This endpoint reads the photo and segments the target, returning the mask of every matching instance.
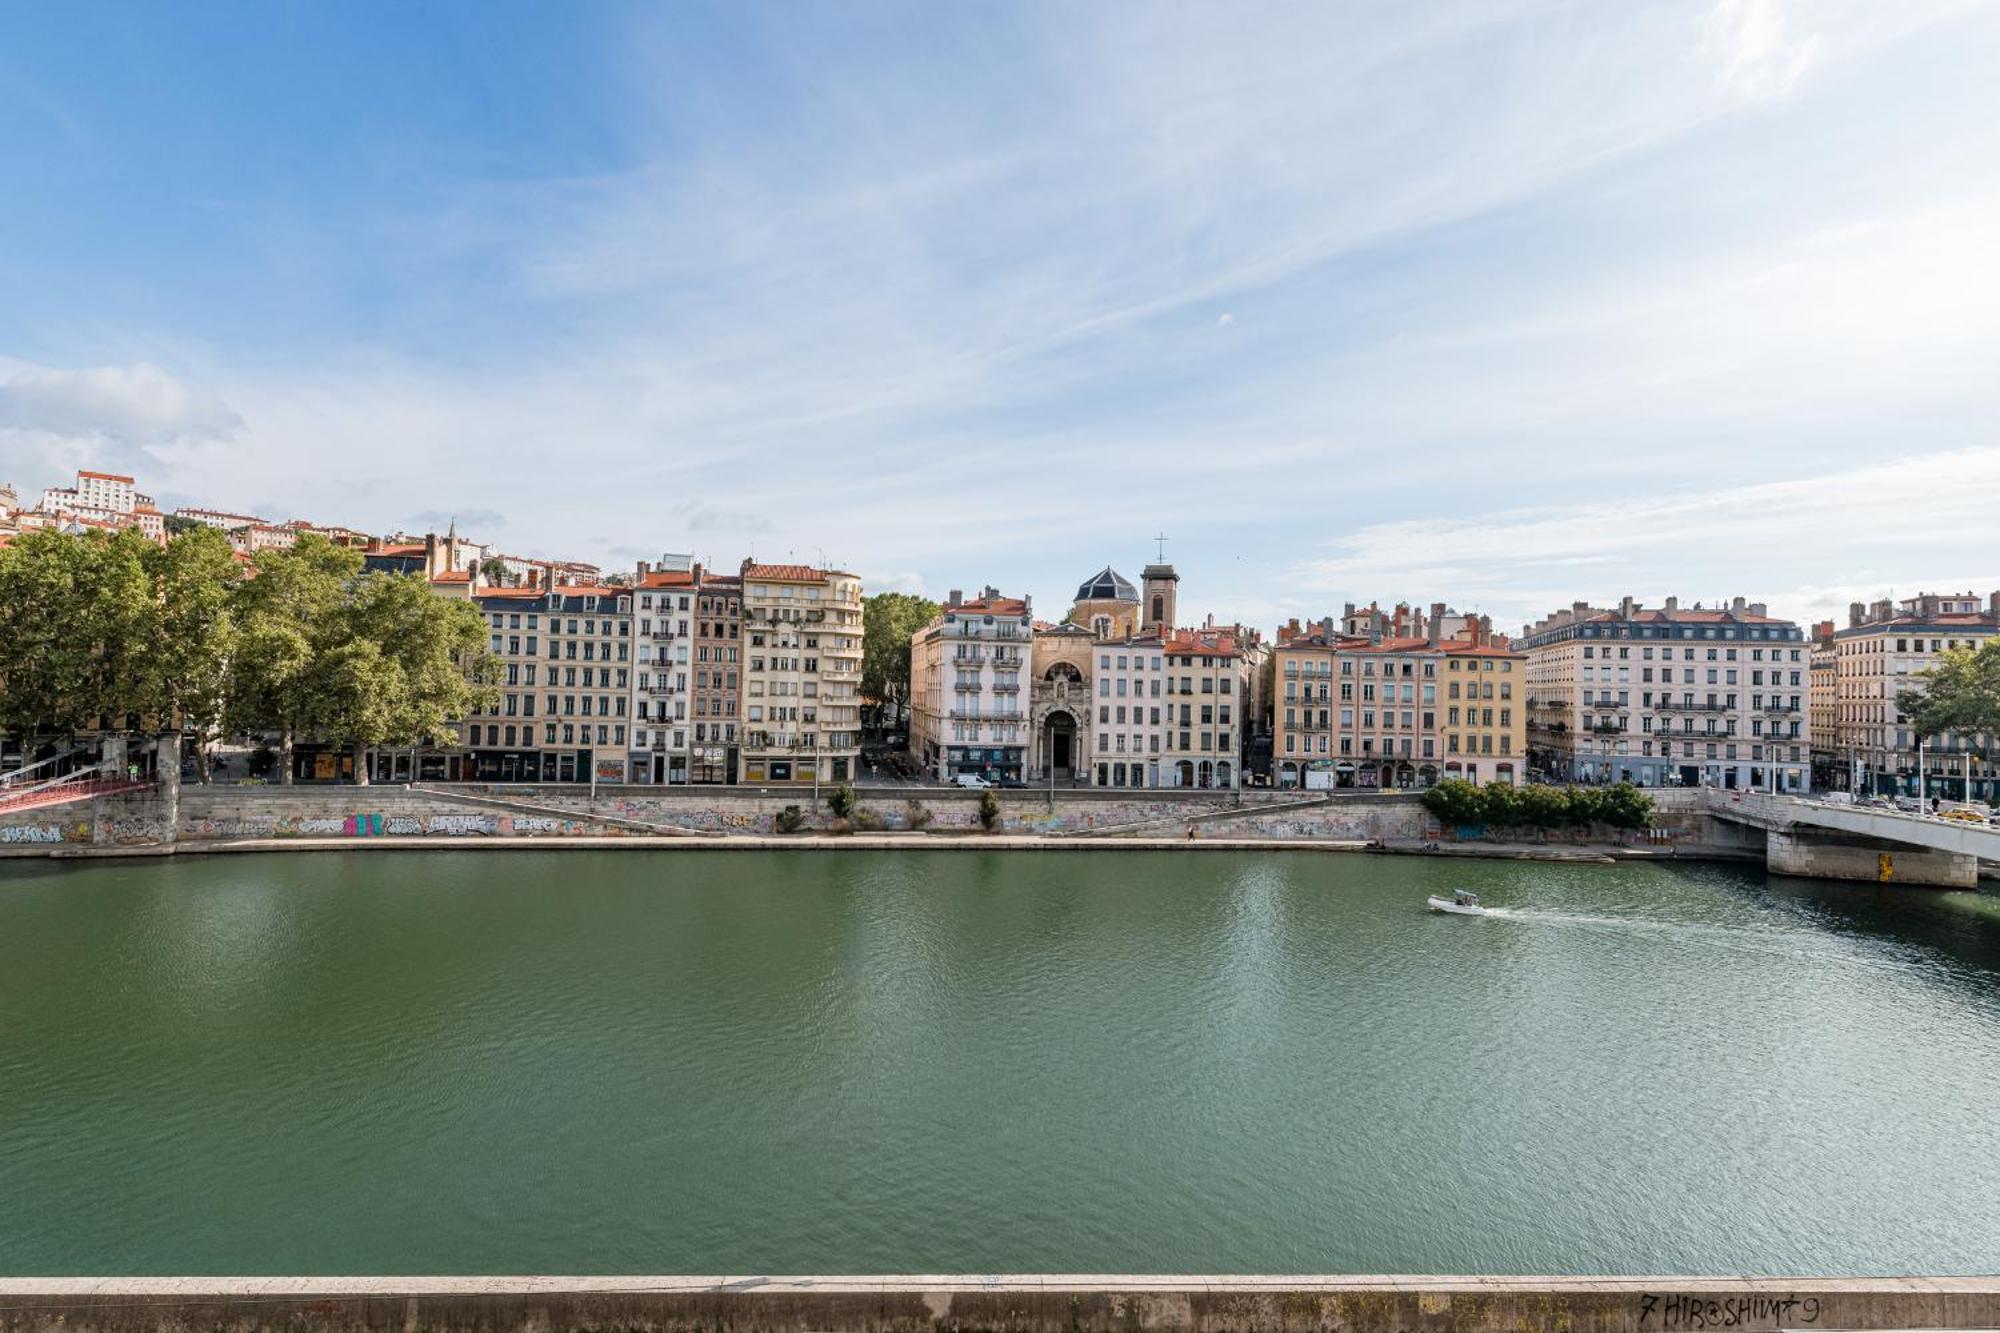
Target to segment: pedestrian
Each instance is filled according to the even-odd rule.
[[[1196,826],[1191,820],[1187,826],[1186,837],[1189,841],[1195,840],[1196,836]]]

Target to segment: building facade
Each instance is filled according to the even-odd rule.
[[[859,686],[862,646],[861,581],[852,573],[795,565],[760,564],[746,560],[741,567],[744,647],[743,781],[750,783],[851,782],[857,770],[860,750]]]
[[[1026,781],[1029,752],[1029,666],[1034,625],[1030,599],[1006,597],[990,586],[969,600],[954,588],[935,619],[912,636],[909,751],[934,779],[947,782],[969,773],[998,783],[1015,784]]]
[[[1577,603],[1528,627],[1515,645],[1528,653],[1529,746],[1533,765],[1553,781],[1595,783],[1626,781],[1642,786],[1697,786],[1799,792],[1810,790],[1810,743],[1806,728],[1807,668],[1804,635],[1795,623],[1770,617],[1763,606],[1738,598],[1726,606],[1681,608],[1673,597],[1659,609],[1645,609],[1629,597],[1612,609]]]
[[[1165,735],[1164,710],[1172,706],[1164,697],[1169,686],[1163,641],[1156,635],[1146,634],[1115,641],[1100,641],[1093,647],[1095,700],[1091,731],[1093,749],[1087,775],[1092,786],[1120,788],[1155,788],[1171,785],[1172,770],[1163,768]]]
[[[1241,729],[1247,692],[1247,668],[1243,650],[1233,637],[1220,631],[1179,629],[1162,641],[1166,677],[1162,728],[1163,754],[1160,786],[1205,789],[1238,789],[1242,786]]]
[[[1808,729],[1813,790],[1849,790],[1853,785],[1852,765],[1838,759],[1838,685],[1834,621],[1828,620],[1813,626],[1808,647]]]
[[[1836,720],[1832,745],[1834,765],[1848,769],[1860,789],[1886,794],[1916,795],[1921,781],[1925,794],[1991,801],[2000,796],[2000,775],[1996,774],[1995,737],[1948,734],[1923,738],[1921,765],[1917,736],[1899,706],[1899,699],[1946,650],[1981,644],[2000,632],[2000,590],[1983,599],[1973,592],[1953,595],[1923,594],[1903,600],[1850,605],[1848,625],[1834,633]]]
[[[499,698],[491,710],[468,719],[464,726],[465,769],[460,776],[489,782],[621,782],[626,780],[632,657],[631,595],[629,590],[598,585],[560,585],[554,588],[482,589],[472,596],[488,623],[489,646],[500,666]]]
[[[742,579],[735,575],[715,575],[697,563],[692,675],[692,720],[689,761],[690,782],[701,784],[735,783],[739,779],[742,681]]]
[[[696,576],[691,556],[663,556],[657,568],[642,562],[633,581],[635,664],[631,754],[629,764],[633,783],[684,784],[690,780],[690,661],[692,654]]]

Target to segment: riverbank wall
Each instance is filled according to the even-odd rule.
[[[172,802],[147,791],[0,816],[0,855],[93,855],[169,848],[192,851],[232,846],[433,845],[458,840],[583,845],[595,838],[716,845],[872,845],[879,835],[921,835],[924,845],[977,841],[996,846],[1158,844],[1164,840],[1209,843],[1411,848],[1433,843],[1463,853],[1564,857],[1622,851],[1648,855],[1761,856],[1743,829],[1709,817],[1698,793],[1660,792],[1656,828],[1639,834],[1546,834],[1529,843],[1496,841],[1485,829],[1441,829],[1414,793],[1012,791],[999,792],[1000,817],[990,834],[980,825],[980,792],[932,788],[861,788],[846,820],[798,789],[500,786],[183,786]]]
[[[982,1333],[1105,1333],[1305,1330],[1346,1333],[1776,1333],[1782,1330],[1950,1330],[2000,1327],[2000,1280],[1985,1278],[1784,1279],[1710,1278],[1074,1276],[904,1277],[744,1277],[0,1279],[0,1333],[178,1333],[209,1329],[248,1333],[551,1333],[555,1330],[640,1330],[669,1333],[738,1329],[785,1333]]]

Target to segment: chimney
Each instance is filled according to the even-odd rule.
[[[1848,622],[1850,628],[1860,627],[1864,623],[1866,612],[1864,604],[1860,602],[1851,602],[1849,607]],[[1995,593],[1996,599],[2000,599],[2000,593]]]
[[[440,571],[438,564],[438,539],[436,533],[427,533],[425,539],[425,572],[426,578],[434,578]]]
[[[1746,600],[1743,596],[1739,595],[1733,598],[1730,606],[1730,610],[1732,614],[1740,616],[1746,611]]]
[[[1750,603],[1747,608],[1748,614],[1754,617],[1768,617],[1768,604],[1760,603]]]
[[[1990,593],[1989,606],[1989,616],[1997,621],[2000,621],[2000,589]]]
[[[1630,620],[1637,605],[1633,598],[1629,595],[1621,598],[1620,605],[1620,619]]]
[[[643,560],[639,560],[636,567],[638,576],[642,581],[649,572],[650,568],[649,562]]]
[[[692,568],[692,575],[693,581],[698,585],[702,580],[704,565],[698,561],[693,563]]]
[[[1939,599],[1936,595],[1924,594],[1919,599],[1919,611],[1925,620],[1934,620],[1939,613]]]
[[[946,605],[957,606],[963,604],[963,595],[960,589],[954,588],[949,591]]]
[[[1668,596],[1664,602],[1664,611],[1671,614],[1678,612],[1678,600],[1677,596]]]

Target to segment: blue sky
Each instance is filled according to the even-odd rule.
[[[509,550],[622,564],[667,550],[838,562],[880,586],[939,592],[993,581],[1057,614],[1078,581],[1108,562],[1135,576],[1161,530],[1183,575],[1183,614],[1273,623],[1379,597],[1488,610],[1504,626],[1577,599],[1749,596],[1804,618],[1885,593],[2000,585],[2000,7],[1961,0],[1329,3],[1306,5],[82,4],[9,7],[0,39],[0,472],[32,493],[81,465],[134,471],[163,498],[390,530],[447,516]]]

